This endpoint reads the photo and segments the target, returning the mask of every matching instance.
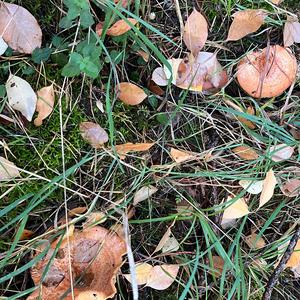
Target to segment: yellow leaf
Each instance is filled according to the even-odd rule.
[[[141,152],[149,150],[154,144],[155,143],[135,143],[137,144],[131,143],[125,143],[127,144],[123,144],[117,145],[115,147],[116,151],[120,157],[121,159],[125,159],[127,153],[132,152]]]
[[[258,158],[259,156],[255,150],[248,146],[239,146],[237,147],[232,149],[232,151],[236,154],[241,158],[245,160],[254,160]]]
[[[259,208],[261,207],[269,201],[272,197],[274,193],[275,185],[276,187],[277,182],[276,178],[272,169],[271,169],[267,172],[266,177],[263,182],[263,188],[260,196],[259,207]]]
[[[42,125],[44,119],[48,117],[51,113],[53,110],[55,98],[54,90],[53,85],[52,85],[45,87],[37,91],[37,96],[36,111],[38,112],[38,116],[34,121],[34,126],[38,126]]]
[[[137,105],[147,98],[147,94],[144,91],[144,90],[134,84],[127,82],[124,82],[120,83],[117,89],[118,94],[118,98],[124,103],[128,105]]]
[[[196,56],[198,53],[203,47],[207,39],[208,35],[208,25],[206,20],[201,13],[194,9],[190,16],[188,18],[185,25],[184,29],[183,38],[184,42],[189,50]]]
[[[262,25],[266,16],[267,15],[265,11],[260,9],[247,9],[243,11],[239,11],[233,14],[234,19],[230,27],[227,39],[227,41],[236,41],[251,33],[256,32]]]
[[[146,284],[153,269],[153,266],[147,263],[142,263],[140,264],[136,264],[135,268],[137,284],[140,285]],[[125,274],[124,276],[130,283],[131,281],[131,275],[129,274]]]
[[[172,158],[176,163],[180,163],[184,162],[188,160],[192,160],[197,158],[196,156],[188,152],[180,150],[173,148],[171,148],[170,154]]]

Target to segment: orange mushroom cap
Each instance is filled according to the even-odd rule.
[[[255,51],[249,54],[239,62],[237,73],[237,80],[244,91],[251,96],[255,98],[266,98],[279,96],[281,94],[288,88],[289,88],[296,78],[297,68],[297,62],[295,57],[288,48],[284,48],[278,45],[274,45],[263,49],[264,50]]]

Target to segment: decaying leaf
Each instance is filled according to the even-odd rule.
[[[148,83],[147,88],[154,94],[159,96],[163,96],[165,92],[164,90],[151,79],[151,80],[148,81]]]
[[[260,197],[259,204],[259,208],[261,207],[269,201],[272,197],[274,193],[275,187],[277,183],[277,182],[276,178],[272,169],[271,169],[267,172],[266,177],[263,181],[263,188]]]
[[[162,253],[167,253],[174,252],[178,250],[180,246],[179,243],[175,237],[171,236],[166,240],[166,241],[164,245],[161,250],[162,250]]]
[[[36,111],[38,112],[38,116],[34,121],[35,126],[39,126],[42,125],[44,119],[46,118],[50,115],[53,110],[55,98],[53,84],[51,85],[43,88],[38,91],[37,92],[37,96]]]
[[[225,228],[235,220],[249,214],[248,206],[244,198],[239,198],[226,207],[223,213],[221,224],[222,227]],[[232,196],[228,196],[226,203],[232,201],[233,197]]]
[[[86,220],[83,224],[82,226],[83,228],[87,228],[89,227],[98,225],[105,222],[107,219],[107,217],[105,213],[100,211],[96,211],[89,214]]]
[[[100,148],[109,140],[107,132],[98,124],[93,122],[81,122],[79,126],[81,134],[83,139],[89,143],[92,147],[96,149]]]
[[[222,257],[213,255],[215,256],[212,256],[212,260],[210,261],[211,269],[210,271],[209,269],[209,273],[218,278],[219,277],[221,276],[224,268],[224,261]]]
[[[87,207],[76,207],[68,211],[68,216],[71,217],[72,217],[83,214],[84,213],[87,211]]]
[[[285,47],[289,47],[293,45],[295,43],[300,43],[300,24],[299,22],[292,19],[288,19],[284,26],[283,36],[284,40],[284,45]]]
[[[245,118],[241,117],[237,117],[238,120],[246,126],[251,129],[255,129],[256,127],[255,123],[254,123],[251,121]],[[246,113],[250,115],[254,115],[255,113],[254,108],[251,106],[249,106],[246,111]]]
[[[164,290],[168,288],[175,280],[179,270],[179,265],[169,265],[166,264],[158,266],[154,266],[152,271],[147,281],[146,287],[147,286],[157,290]]]
[[[128,105],[137,105],[147,98],[147,94],[144,91],[144,90],[134,84],[127,82],[124,82],[120,83],[117,90],[118,92],[118,98],[124,103]]]
[[[243,187],[248,193],[253,194],[260,194],[263,188],[263,180],[256,181],[250,180],[240,180],[239,183],[239,185]]]
[[[142,50],[138,50],[137,53],[140,57],[142,57],[145,62],[148,62],[149,60],[150,55],[149,53]]]
[[[135,269],[136,276],[136,280],[138,285],[142,285],[146,284],[152,271],[153,271],[153,266],[147,263],[139,263],[141,264],[136,264]],[[129,274],[125,274],[124,276],[130,283],[131,281],[131,275]]]
[[[17,51],[21,53],[31,54],[35,48],[41,48],[42,38],[42,32],[39,25],[37,21],[28,10],[18,5],[4,2],[0,2],[0,35],[4,40],[12,49]]]
[[[251,233],[251,234],[245,237],[245,241],[247,245],[251,248],[257,249],[261,249],[261,248],[265,247],[266,244],[263,238],[261,237],[258,238],[258,235],[254,232]]]
[[[300,195],[300,179],[295,179],[297,178],[289,180],[281,186],[280,187],[281,190],[285,196],[290,197],[296,197]]]
[[[122,257],[126,252],[126,246],[124,241],[115,234],[102,227],[97,226],[81,231],[75,231],[73,236],[69,238],[69,243],[63,242],[58,250],[58,254],[53,260],[41,286],[43,273],[49,262],[59,239],[51,244],[51,246],[45,258],[37,262],[35,266],[31,268],[31,275],[35,285],[39,287],[27,298],[28,300],[38,299],[40,293],[41,299],[45,300],[58,299],[62,298],[69,300],[73,298],[70,292],[71,283],[70,282],[70,266],[75,279],[81,277],[80,284],[74,286],[74,293],[75,299],[97,299],[102,300],[110,298],[114,296],[116,292],[115,283],[117,274],[122,264]],[[71,265],[69,261],[69,249],[71,252]],[[36,256],[41,252],[37,251]],[[66,294],[63,298],[64,293]]]
[[[107,35],[112,36],[119,36],[129,31],[137,22],[138,21],[133,18],[127,18],[127,21],[123,20],[119,20],[109,28],[108,29],[106,32]],[[101,22],[97,24],[96,29],[97,34],[101,36],[103,29],[103,23]]]
[[[116,152],[117,152],[121,159],[125,159],[127,153],[132,152],[142,152],[147,151],[155,144],[153,143],[128,143],[124,144],[116,145],[115,148]]]
[[[278,162],[289,159],[293,154],[294,150],[294,147],[287,146],[286,144],[279,144],[275,146],[271,146],[269,152],[273,161]]]
[[[134,207],[135,206],[139,203],[143,201],[148,199],[149,198],[159,190],[155,187],[151,185],[148,186],[144,186],[137,191],[134,196],[133,203]]]
[[[12,179],[20,176],[19,170],[17,169],[16,165],[3,157],[0,156],[0,181],[4,181]]]
[[[245,160],[254,160],[258,158],[259,156],[255,150],[248,146],[239,146],[237,147],[232,149],[232,151],[236,154],[241,158]]]
[[[37,96],[28,82],[17,76],[11,74],[8,79],[6,83],[6,88],[9,104],[12,108],[16,110],[21,112],[24,117],[29,121],[31,121],[36,108]]]
[[[265,11],[260,9],[247,9],[243,11],[239,11],[233,14],[234,19],[230,27],[227,39],[227,41],[236,41],[242,38],[251,33],[255,32],[261,27],[264,22],[264,20],[267,15]]]
[[[206,20],[202,14],[195,9],[193,11],[188,18],[184,27],[183,40],[187,47],[193,54],[195,56],[197,56],[198,52],[203,48],[208,36],[208,25]]]
[[[33,231],[26,229],[24,229],[20,237],[20,240],[27,240],[31,238],[34,233]]]
[[[171,156],[174,161],[179,164],[186,161],[192,160],[198,158],[195,155],[189,152],[184,151],[173,148],[171,148],[170,153]]]
[[[161,250],[167,241],[170,237],[172,233],[171,231],[171,227],[172,229],[173,223],[167,230],[162,237],[154,251],[153,254]]]
[[[4,54],[8,47],[8,46],[1,36],[0,37],[0,56]]]
[[[155,69],[152,74],[152,79],[157,85],[162,86],[167,86],[168,84],[168,79],[166,75],[165,71],[163,67],[159,67]]]

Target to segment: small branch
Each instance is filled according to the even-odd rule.
[[[274,288],[278,281],[279,277],[281,273],[284,269],[286,264],[291,256],[298,241],[300,237],[300,226],[298,226],[295,233],[290,241],[290,242],[287,248],[278,265],[271,276],[266,286],[264,294],[262,298],[262,300],[271,300],[271,295]]]

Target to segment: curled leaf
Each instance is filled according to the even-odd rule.
[[[267,15],[265,11],[260,9],[247,9],[243,11],[239,11],[233,14],[234,19],[230,27],[227,39],[227,41],[236,41],[242,38],[251,33],[255,32],[261,27],[264,22],[264,20]]]
[[[123,82],[119,84],[118,89],[118,98],[124,103],[128,105],[137,105],[147,98],[147,94],[145,93],[143,89],[142,89],[136,85],[128,82]]]
[[[147,281],[146,287],[147,286],[157,290],[164,290],[168,288],[175,280],[179,270],[179,265],[169,265],[166,264],[158,266],[154,266],[150,275]]]
[[[108,136],[106,132],[99,124],[91,122],[81,122],[79,128],[80,126],[80,131],[83,138],[86,141],[94,148],[97,149],[102,147],[108,140]]]
[[[239,146],[237,147],[232,149],[233,152],[241,158],[245,160],[254,160],[258,158],[259,156],[255,150],[248,146]]]
[[[206,20],[201,13],[194,9],[192,13],[189,16],[184,27],[183,40],[189,50],[196,56],[199,51],[203,48],[208,36],[208,25]]]
[[[133,205],[135,206],[139,203],[143,201],[148,199],[149,198],[159,190],[155,187],[151,185],[149,186],[145,186],[141,188],[135,193],[133,201]]]
[[[17,51],[21,53],[31,54],[35,48],[41,48],[42,38],[42,32],[36,20],[30,12],[24,8],[15,4],[0,2],[0,35],[4,40],[12,49]]]
[[[20,176],[19,170],[17,169],[16,165],[3,157],[0,156],[0,181],[3,181],[12,179]]]
[[[294,150],[294,147],[287,146],[286,144],[278,144],[278,145],[270,147],[270,151],[271,159],[276,162],[278,162],[289,159],[293,154]]]
[[[38,112],[38,116],[34,121],[35,126],[39,126],[42,125],[44,119],[48,117],[51,113],[53,110],[55,98],[54,90],[53,85],[52,85],[45,87],[37,91],[37,97],[36,111]]]
[[[120,157],[121,159],[125,159],[127,153],[132,152],[140,152],[147,151],[155,144],[153,143],[135,143],[137,144],[131,143],[125,143],[127,144],[123,144],[117,145],[115,147],[116,151]]]
[[[276,178],[272,169],[271,169],[267,172],[266,177],[263,182],[263,188],[260,197],[259,204],[259,208],[261,207],[269,201],[272,197],[274,193],[275,185],[276,187],[277,182]]]
[[[9,105],[14,109],[21,112],[24,117],[29,121],[31,121],[36,108],[37,96],[28,82],[19,77],[11,74],[6,83],[6,87]]]

